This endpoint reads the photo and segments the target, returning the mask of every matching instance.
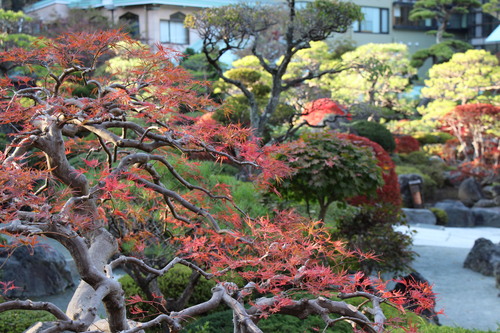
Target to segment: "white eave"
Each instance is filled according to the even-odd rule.
[[[500,41],[500,25],[498,26],[497,26],[495,30],[485,39],[485,43],[499,43]]]

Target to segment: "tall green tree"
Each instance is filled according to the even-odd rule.
[[[472,102],[479,102],[494,103],[494,100],[499,98],[494,95],[489,94],[489,92],[499,88],[500,76],[500,70],[497,57],[484,50],[470,50],[464,53],[457,53],[446,63],[434,65],[429,71],[429,79],[425,81],[426,86],[422,90],[423,97],[430,98],[436,100],[445,100],[452,101],[458,104],[464,104]]]
[[[210,8],[199,12],[187,18],[186,22],[189,27],[196,29],[202,40],[202,49],[209,62],[217,71],[224,81],[237,87],[248,100],[250,107],[250,121],[255,136],[262,137],[268,121],[275,112],[282,93],[307,81],[328,74],[341,72],[343,68],[332,68],[324,70],[301,72],[298,76],[285,80],[284,78],[293,59],[299,51],[310,48],[310,42],[325,40],[334,33],[344,33],[351,26],[352,22],[361,18],[360,8],[353,3],[329,0],[318,0],[298,5],[295,0],[287,0],[278,5],[260,4],[241,4]],[[223,71],[218,62],[223,55],[227,53],[245,49],[258,58],[260,67],[272,77],[270,96],[263,111],[260,107],[255,95],[243,81],[229,78]]]
[[[385,107],[392,107],[399,103],[398,94],[402,92],[410,86],[410,78],[416,74],[416,69],[410,65],[410,57],[407,45],[393,43],[391,44],[368,44],[360,46],[356,50],[345,53],[342,57],[343,63],[357,63],[361,65],[345,71],[337,75],[332,79],[326,78],[322,79],[329,85],[332,98],[346,104],[350,104],[362,101],[376,106]]]
[[[19,11],[19,12],[8,10],[0,9],[0,48],[5,51],[14,47],[26,47],[36,38],[31,35],[31,27],[29,24],[32,20],[32,18]],[[14,67],[12,62],[0,62],[0,73],[4,75],[6,74]]]
[[[446,32],[449,22],[453,15],[458,14],[467,14],[473,8],[477,8],[481,6],[481,2],[477,0],[418,0],[410,13],[410,19],[415,21],[427,19],[435,20],[437,24],[437,30],[428,32],[436,35],[436,44],[426,49],[417,51],[413,56],[412,65],[416,67],[421,67],[428,58],[431,58],[434,64],[448,61],[455,52],[464,52],[473,47],[469,44],[459,40],[453,39],[445,40],[454,36]]]
[[[445,32],[452,15],[457,14],[467,14],[471,8],[477,8],[481,6],[481,2],[476,0],[419,0],[415,3],[414,7],[410,13],[410,20],[434,19],[437,23],[437,31],[434,32],[436,36],[436,44],[443,42],[444,38],[451,36]]]
[[[482,7],[483,12],[491,15],[498,19],[500,19],[500,0],[489,0],[489,1],[483,4]]]
[[[309,80],[296,87],[292,87],[281,94],[279,103],[275,111],[266,123],[266,134],[263,140],[276,139],[285,128],[283,124],[290,126],[294,119],[290,120],[290,116],[299,117],[305,105],[311,101],[322,97],[329,96],[330,92],[327,85],[322,84],[317,80]],[[304,49],[298,52],[288,66],[287,72],[283,77],[284,81],[298,77],[306,72],[315,72],[341,66],[341,59],[337,52],[341,52],[348,47],[344,43],[340,45],[340,51],[337,45],[330,46],[324,41],[310,42],[310,48]],[[248,55],[233,62],[231,68],[223,74],[231,79],[241,81],[253,94],[258,104],[260,109],[264,109],[269,101],[273,79],[272,75],[262,70],[259,60],[256,56]],[[215,116],[218,121],[237,123],[250,127],[250,108],[248,100],[236,86],[219,80],[216,85],[216,91],[224,94],[226,103],[230,106],[225,114],[223,110],[218,110]]]

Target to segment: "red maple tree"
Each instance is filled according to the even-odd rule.
[[[458,145],[454,145],[451,141],[447,144],[455,146],[454,152],[447,157],[462,163],[461,167],[464,171],[484,177],[489,174],[498,175],[500,156],[500,150],[498,142],[498,134],[500,119],[500,107],[489,104],[478,103],[476,104],[467,104],[458,106],[443,117],[442,122],[445,129],[455,136],[458,141]]]
[[[396,207],[400,207],[402,203],[397,175],[395,171],[395,165],[390,156],[380,145],[366,138],[352,134],[342,133],[338,133],[337,136],[350,141],[359,146],[364,147],[372,147],[374,154],[378,161],[377,164],[382,170],[382,176],[385,184],[377,190],[377,194],[374,198],[369,198],[365,196],[358,196],[353,198],[349,198],[349,202],[354,205],[371,204],[379,202],[392,204]]]
[[[2,78],[0,87],[0,123],[15,128],[11,143],[0,157],[0,232],[34,245],[34,236],[50,238],[62,244],[73,258],[81,280],[65,312],[50,302],[10,300],[0,304],[0,312],[16,309],[48,311],[56,317],[51,329],[58,331],[85,331],[134,333],[164,322],[172,333],[180,331],[186,320],[214,309],[222,304],[233,310],[237,331],[261,332],[257,324],[260,318],[275,312],[298,316],[319,315],[329,327],[341,320],[349,320],[364,332],[382,332],[386,323],[380,303],[391,302],[401,308],[403,296],[385,292],[382,286],[360,274],[348,274],[343,264],[345,257],[365,258],[366,254],[347,251],[342,243],[331,239],[321,225],[306,220],[291,212],[276,212],[275,216],[251,219],[233,201],[228,186],[220,184],[210,188],[197,171],[198,162],[187,157],[194,152],[209,155],[216,161],[227,160],[234,164],[259,169],[254,184],[266,186],[270,178],[278,179],[288,174],[287,164],[271,158],[279,147],[258,145],[248,131],[235,126],[226,127],[210,122],[196,122],[195,115],[216,107],[209,99],[197,93],[200,82],[195,82],[171,59],[177,55],[158,45],[154,51],[137,44],[121,33],[111,32],[67,34],[57,39],[40,41],[30,49],[15,49],[0,54],[0,61],[8,61],[43,74],[34,85],[14,85],[9,77]],[[212,297],[205,302],[173,311],[166,308],[143,323],[131,322],[126,310],[122,287],[112,276],[113,270],[125,264],[135,267],[153,280],[178,264],[185,265],[204,277],[217,280]],[[125,59],[133,59],[134,66],[126,72],[94,77],[95,68],[119,51]],[[178,250],[175,258],[159,265],[148,262],[145,252],[151,245],[166,243]],[[94,88],[91,96],[79,97],[72,94],[75,82]],[[239,274],[247,283],[239,286],[227,280],[228,272]],[[355,297],[366,298],[363,308],[356,308],[343,301]],[[100,321],[96,309],[103,304],[108,317]],[[14,287],[10,282],[1,282],[5,290]],[[328,314],[342,314],[341,319],[332,319]],[[376,293],[369,291],[368,284],[378,287]],[[426,307],[424,291],[418,299]],[[331,300],[329,296],[338,296],[341,300]],[[310,297],[301,298],[306,292]]]
[[[346,109],[346,107],[341,105],[329,98],[322,98],[311,102],[306,105],[302,114],[302,119],[306,121],[310,125],[316,126],[322,124],[326,117],[333,115],[344,117],[350,121],[351,117]]]
[[[395,152],[398,153],[410,153],[415,151],[419,151],[420,147],[420,145],[417,139],[416,139],[410,135],[405,135],[402,134],[398,135],[394,135],[396,146]]]

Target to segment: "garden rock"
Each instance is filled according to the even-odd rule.
[[[404,207],[414,208],[412,193],[411,194],[409,183],[411,181],[420,181],[421,185],[421,190],[423,186],[423,179],[420,175],[416,174],[403,174],[398,176],[398,180],[400,187],[401,194],[403,202]]]
[[[435,207],[444,210],[448,216],[448,220],[447,227],[470,227],[474,226],[474,220],[472,212],[469,208],[464,205],[461,201],[451,200],[445,200],[435,204]]]
[[[471,209],[473,216],[475,226],[495,227],[500,228],[500,207],[484,208],[479,207],[475,207]]]
[[[499,206],[498,205],[495,199],[481,199],[480,200],[476,202],[473,206],[474,207],[478,207],[483,208]]]
[[[18,297],[22,298],[29,297],[36,297],[57,294],[74,285],[72,275],[65,258],[62,254],[49,245],[45,244],[30,248],[26,246],[21,246],[17,248],[11,253],[5,249],[0,249],[0,267],[2,267],[1,275],[2,281],[13,281],[17,288],[9,291],[6,296],[13,298]]]
[[[464,178],[464,175],[459,171],[446,171],[445,173],[444,171],[445,183],[454,187],[459,187]]]
[[[463,267],[482,274],[488,276],[495,276],[498,284],[500,272],[499,268],[500,266],[500,243],[495,244],[490,240],[484,238],[480,238],[475,241],[475,243],[473,247],[465,259]]]
[[[481,188],[480,184],[473,177],[469,177],[462,182],[459,187],[458,193],[458,197],[461,202],[470,207],[475,204],[479,200],[484,198]]]
[[[412,225],[419,224],[426,224],[435,225],[437,221],[436,216],[430,210],[424,209],[412,209],[404,208],[402,209],[406,217],[407,224],[408,223]]]
[[[482,191],[486,198],[489,199],[493,199],[497,197],[500,197],[500,185],[491,186],[490,184],[490,186],[486,186],[482,188]]]

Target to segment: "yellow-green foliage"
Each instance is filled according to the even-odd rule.
[[[132,44],[124,42],[121,42],[116,45],[115,50],[117,56],[112,58],[107,61],[105,66],[99,70],[104,72],[104,73],[112,76],[119,80],[126,81],[128,77],[132,78],[135,74],[131,71],[134,69],[139,68],[143,60],[139,58],[132,58],[128,56],[125,56],[126,52],[123,50],[135,49],[147,47],[139,42]]]
[[[475,50],[469,50],[464,53],[456,53],[448,62],[434,65],[429,71],[429,79],[425,81],[425,86],[422,90],[422,96],[430,99],[451,101],[461,104],[473,102],[492,103],[491,95],[483,93],[500,82],[500,67],[496,56],[487,51],[473,49]]]
[[[165,299],[175,299],[179,297],[184,290],[189,280],[192,270],[184,265],[177,265],[164,275],[158,278],[158,285]],[[212,294],[211,289],[215,286],[215,282],[212,280],[207,280],[201,276],[195,288],[192,296],[188,304],[193,305],[209,300]],[[129,275],[125,275],[119,279],[125,292],[126,297],[130,297],[136,295],[140,295],[144,298],[145,296],[138,286]]]
[[[28,328],[34,324],[40,321],[51,321],[56,319],[54,316],[47,312],[43,311],[15,310],[11,310],[0,313],[0,333],[19,333],[23,332]],[[0,295],[0,303],[4,302],[4,300]]]
[[[403,92],[410,83],[409,78],[415,74],[416,70],[410,66],[410,59],[407,45],[396,43],[391,44],[367,44],[360,46],[354,51],[345,53],[342,57],[343,62],[347,65],[359,64],[363,67],[357,67],[350,70],[343,71],[329,80],[325,80],[329,85],[332,94],[331,98],[346,104],[350,104],[361,101],[370,102],[370,93],[374,94],[374,101],[372,101],[375,105],[382,106],[398,104],[398,99],[397,94]]]
[[[446,211],[443,210],[435,207],[433,207],[429,209],[435,216],[437,221],[436,224],[439,225],[447,225],[448,221],[448,216],[446,212]]]

